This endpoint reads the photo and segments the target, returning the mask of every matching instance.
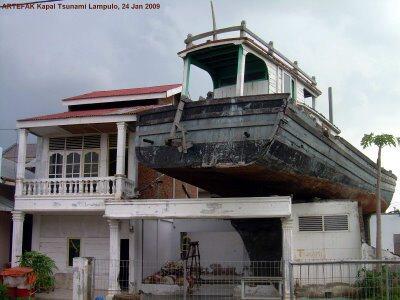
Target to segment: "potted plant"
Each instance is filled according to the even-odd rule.
[[[32,268],[36,276],[36,281],[34,287],[37,292],[49,291],[54,290],[55,282],[54,274],[54,270],[57,269],[55,262],[51,258],[46,255],[39,252],[33,251],[28,252],[24,252],[20,258],[19,262],[21,267],[28,267]]]

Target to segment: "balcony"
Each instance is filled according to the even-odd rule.
[[[135,196],[134,183],[132,180],[125,178],[118,178],[114,176],[109,177],[91,177],[69,178],[33,179],[30,180],[26,179],[22,181],[22,192],[19,198],[44,198],[48,197],[52,198],[56,197],[60,198],[67,197],[80,197],[84,198],[88,197],[113,198],[118,190],[118,181],[121,180],[121,190],[122,198],[131,198]]]

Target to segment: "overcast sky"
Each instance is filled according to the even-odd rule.
[[[0,129],[15,128],[16,119],[31,116],[59,112],[65,109],[60,103],[60,99],[89,91],[163,84],[181,82],[182,64],[176,53],[184,47],[183,41],[188,33],[200,33],[211,29],[211,22],[209,1],[160,1],[161,9],[154,11],[64,11],[58,10],[49,12],[0,10]],[[400,137],[400,1],[274,1],[228,1],[214,0],[218,27],[237,25],[244,19],[251,30],[257,33],[267,41],[274,40],[274,46],[291,59],[299,61],[299,65],[310,75],[315,75],[323,95],[318,98],[317,108],[327,115],[327,88],[332,85],[334,93],[334,122],[342,131],[342,135],[357,147],[364,133],[392,133]],[[195,97],[211,89],[211,81],[207,74],[194,71],[191,94]],[[383,165],[400,175],[400,149],[384,149]],[[15,132],[0,130],[0,146],[6,147],[17,140]],[[394,206],[400,207],[400,195],[397,191],[393,201]],[[364,152],[375,160],[376,148]],[[68,3],[81,3],[78,1],[64,1]],[[113,3],[123,3],[117,0]]]

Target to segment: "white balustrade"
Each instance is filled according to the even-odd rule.
[[[83,196],[98,195],[112,195],[116,192],[115,177],[91,177],[89,178],[60,178],[23,180],[22,196],[60,196],[79,195]]]
[[[136,193],[135,190],[135,186],[134,181],[129,179],[125,178],[123,182],[123,194],[128,198],[134,197]]]

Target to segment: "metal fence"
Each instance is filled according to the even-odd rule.
[[[291,277],[290,282],[291,299],[329,298],[352,299],[400,299],[400,261],[369,261],[349,260],[347,261],[318,261],[295,263],[290,264],[289,272]]]
[[[103,296],[108,288],[108,276],[110,265],[119,269],[118,282],[122,294],[141,294],[141,299],[218,299],[222,298],[229,299],[281,299],[283,294],[283,263],[279,261],[224,261],[214,262],[202,260],[198,263],[185,260],[172,261],[164,263],[153,262],[115,261],[96,259],[94,265],[94,296]]]

